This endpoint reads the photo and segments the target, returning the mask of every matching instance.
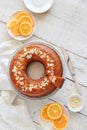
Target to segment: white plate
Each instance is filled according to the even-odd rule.
[[[35,13],[41,13],[45,12],[49,9],[50,9],[54,1],[55,0],[24,0],[24,3],[27,8],[31,11]],[[36,3],[36,1],[37,1],[37,2]]]
[[[39,120],[40,124],[44,130],[54,130],[56,129],[52,126],[52,122],[48,121],[46,121],[42,120],[39,116]],[[70,116],[68,111],[67,108],[66,109],[63,105],[64,113],[68,118],[68,123],[69,125]],[[66,128],[63,130],[67,130],[67,128]]]
[[[7,23],[7,30],[9,34],[13,39],[20,40],[20,41],[29,39],[35,32],[36,28],[36,22],[34,17],[30,12],[28,13],[32,16],[34,23],[34,25],[32,33],[28,36],[24,37],[26,36],[20,36],[22,35],[18,36],[13,35],[13,34],[9,28],[8,30],[8,26],[9,22],[10,22],[14,19],[18,12],[19,14],[20,11],[17,12],[14,12],[9,18],[9,19]]]

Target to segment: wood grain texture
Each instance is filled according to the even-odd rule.
[[[70,122],[68,127],[67,130],[83,130],[87,128],[87,103],[86,105],[87,99],[87,78],[86,80],[87,74],[87,24],[87,1],[85,0],[69,0],[63,1],[59,0],[55,0],[53,5],[51,9],[45,13],[41,14],[32,14],[36,17],[37,28],[34,36],[28,40],[22,42],[23,44],[28,43],[31,41],[39,41],[48,42],[53,44],[57,46],[60,52],[61,52],[60,47],[62,46],[67,49],[67,51],[74,65],[77,78],[82,87],[84,102],[85,102],[84,107],[79,113],[74,113],[70,112]],[[69,95],[76,91],[74,86],[74,82],[68,70],[67,65],[66,67],[66,77],[65,75],[66,80],[64,85],[62,89],[57,93],[49,98],[49,99],[33,101],[31,100],[26,102],[31,113],[32,119],[33,120],[37,130],[42,130],[38,119],[39,117],[39,112],[41,108],[44,105],[51,102],[55,101],[60,102],[64,105],[67,106],[67,99]],[[0,43],[6,41],[12,40],[12,38],[8,35],[6,27],[6,24],[10,15],[14,12],[20,10],[27,10],[24,5],[22,0],[0,0]]]

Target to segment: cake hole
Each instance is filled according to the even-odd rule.
[[[44,76],[45,69],[43,64],[41,62],[37,62],[35,61],[31,63],[30,63],[27,68],[27,73],[30,78],[34,80],[37,80]]]

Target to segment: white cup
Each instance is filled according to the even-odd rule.
[[[32,0],[33,4],[37,5],[38,6],[44,5],[45,4],[47,0]]]

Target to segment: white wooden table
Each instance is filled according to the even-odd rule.
[[[86,130],[87,128],[87,0],[65,0],[67,1],[61,0],[54,0],[54,3],[52,7],[48,12],[41,14],[32,14],[34,15],[36,19],[37,27],[36,31],[33,37],[30,39],[22,42],[23,44],[27,43],[31,41],[42,41],[51,43],[56,45],[59,49],[59,51],[61,46],[62,46],[67,49],[68,54],[69,54],[75,68],[76,73],[78,80],[81,85],[82,89],[83,87],[84,99],[85,103],[84,108],[80,111],[82,112],[74,113],[70,112],[70,122],[68,127],[67,130]],[[63,88],[56,94],[48,99],[35,101],[27,101],[28,106],[31,113],[32,119],[37,129],[38,130],[42,130],[41,126],[40,126],[38,118],[38,114],[40,107],[49,102],[55,101],[59,101],[60,102],[66,106],[67,104],[67,98],[72,92],[74,88],[74,83],[68,71],[68,69],[66,69],[67,71],[66,76],[66,80]],[[6,23],[8,19],[8,18],[12,13],[12,12],[20,10],[26,10],[26,9],[24,5],[23,0],[0,0],[0,43],[6,41],[13,40],[8,34],[6,28]]]

